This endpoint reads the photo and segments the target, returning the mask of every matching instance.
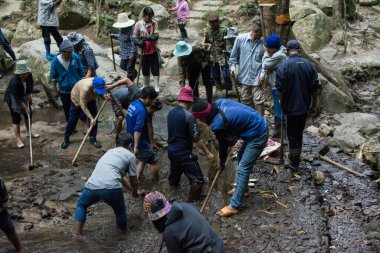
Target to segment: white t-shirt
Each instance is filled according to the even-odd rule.
[[[92,190],[99,189],[111,189],[122,188],[122,178],[127,174],[130,176],[136,176],[136,159],[135,155],[125,148],[121,147],[117,147],[107,151],[100,159],[90,177],[86,182],[85,187]]]

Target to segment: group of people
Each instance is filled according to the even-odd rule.
[[[186,176],[190,184],[187,202],[194,202],[200,200],[205,179],[197,157],[193,152],[194,143],[211,162],[215,157],[201,140],[198,120],[208,125],[214,133],[219,144],[219,169],[224,170],[229,149],[239,138],[243,142],[238,154],[237,182],[228,205],[218,211],[217,215],[224,217],[238,214],[248,189],[249,174],[266,145],[269,137],[269,125],[264,116],[265,88],[263,84],[266,78],[272,92],[275,115],[272,137],[279,135],[281,116],[286,115],[286,129],[289,147],[289,162],[285,166],[295,171],[299,168],[302,145],[302,135],[308,113],[315,115],[317,102],[317,91],[320,87],[317,73],[313,65],[301,56],[299,41],[289,40],[284,47],[278,34],[271,34],[264,41],[260,21],[254,21],[250,32],[240,34],[236,27],[222,28],[218,14],[210,14],[208,18],[209,26],[205,32],[203,42],[187,43],[188,37],[184,26],[189,21],[189,12],[186,0],[177,0],[176,6],[169,11],[176,11],[182,38],[176,45],[173,54],[178,60],[181,89],[177,98],[178,104],[167,114],[168,146],[167,150],[170,163],[169,185],[178,188],[182,173]],[[78,200],[75,215],[75,234],[81,234],[86,220],[86,209],[100,200],[111,206],[116,216],[117,227],[122,234],[127,230],[127,215],[122,186],[131,191],[134,198],[143,195],[138,186],[144,167],[148,163],[153,180],[159,180],[158,157],[155,150],[152,119],[154,112],[161,109],[162,105],[158,99],[159,85],[159,72],[158,23],[153,19],[154,13],[151,7],[144,7],[142,19],[136,23],[125,13],[120,13],[114,27],[119,29],[119,33],[110,36],[120,41],[120,67],[127,72],[127,77],[108,85],[104,79],[96,75],[97,63],[93,51],[80,33],[71,32],[64,41],[58,31],[58,21],[55,10],[62,0],[40,0],[38,22],[42,30],[46,51],[46,59],[51,61],[50,74],[55,94],[60,96],[66,120],[66,128],[61,148],[66,149],[70,143],[70,136],[75,134],[77,121],[81,119],[86,127],[91,127],[90,143],[99,149],[102,145],[97,139],[97,97],[111,101],[116,118],[116,147],[109,150],[99,159]],[[144,207],[155,227],[163,235],[169,252],[223,252],[223,241],[193,206],[185,203],[169,203],[160,192],[151,192],[144,197]],[[16,62],[16,70],[5,94],[5,100],[9,106],[18,147],[23,148],[20,132],[21,113],[25,118],[25,122],[31,118],[33,79],[30,69],[24,59]],[[213,85],[230,90],[234,81],[239,83],[242,97],[242,103],[226,98],[213,100]],[[138,53],[140,54],[143,77],[143,89],[138,88],[134,81],[137,76],[135,65]],[[55,38],[60,52],[53,57],[50,53],[50,33]],[[206,89],[206,100],[200,98],[199,89],[200,74]],[[20,248],[18,240],[10,226],[7,233],[16,248]],[[27,135],[40,136],[27,126]],[[149,85],[151,72],[153,76],[153,86]],[[122,123],[126,118],[126,127],[123,132]]]

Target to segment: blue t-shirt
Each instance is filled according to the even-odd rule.
[[[139,149],[151,148],[150,147],[149,141],[148,124],[148,113],[146,108],[142,102],[138,99],[133,102],[132,102],[128,108],[127,113],[126,119],[127,121],[127,132],[132,135],[133,139],[132,147],[134,147],[134,131],[141,132],[141,136],[139,144]]]
[[[219,99],[214,102],[224,113],[231,127],[234,131],[237,136],[241,138],[245,141],[250,141],[257,137],[261,136],[264,132],[266,127],[266,122],[265,118],[256,111],[250,107],[229,99]],[[225,129],[225,126],[222,118],[219,112],[214,118],[210,126],[211,130],[214,131]]]

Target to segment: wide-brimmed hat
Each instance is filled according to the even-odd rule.
[[[105,81],[104,79],[99,77],[95,77],[93,80],[93,87],[95,90],[95,91],[98,95],[102,95],[106,93],[106,88]]]
[[[189,44],[183,41],[179,41],[176,45],[176,49],[173,51],[173,55],[177,57],[185,56],[189,55],[192,51],[192,46]]]
[[[171,208],[171,205],[161,193],[157,191],[155,191],[146,195],[144,199],[144,204],[143,204],[145,212],[147,213],[150,220],[157,220],[163,217],[167,214],[168,214]]]
[[[23,74],[31,72],[31,70],[28,66],[26,61],[24,60],[20,60],[16,62],[16,65],[15,74]]]
[[[85,40],[84,36],[80,33],[76,32],[70,32],[67,36],[67,38],[71,41],[74,46],[75,46],[81,43]]]
[[[129,27],[135,24],[135,21],[130,19],[129,18],[127,13],[120,13],[117,18],[117,22],[112,25],[115,28],[124,28]]]
[[[239,34],[239,30],[235,27],[229,27],[227,30],[227,34],[228,35],[224,36],[224,39],[236,38]]]
[[[193,102],[194,97],[193,95],[193,91],[191,87],[186,86],[186,87],[181,88],[181,89],[177,98],[178,101],[180,101]]]

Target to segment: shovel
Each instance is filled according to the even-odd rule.
[[[29,134],[30,150],[30,159],[31,161],[29,166],[28,167],[29,170],[33,170],[35,167],[33,163],[33,159],[32,142],[32,137],[31,122],[30,113],[27,113],[28,118]],[[28,104],[28,108],[30,108],[29,105],[29,101]]]
[[[355,175],[359,177],[363,177],[365,176],[361,173],[355,171],[349,168],[334,161],[325,156],[329,151],[329,147],[327,145],[320,150],[318,155],[319,159],[320,159],[337,167],[343,170],[350,172],[350,173]]]

